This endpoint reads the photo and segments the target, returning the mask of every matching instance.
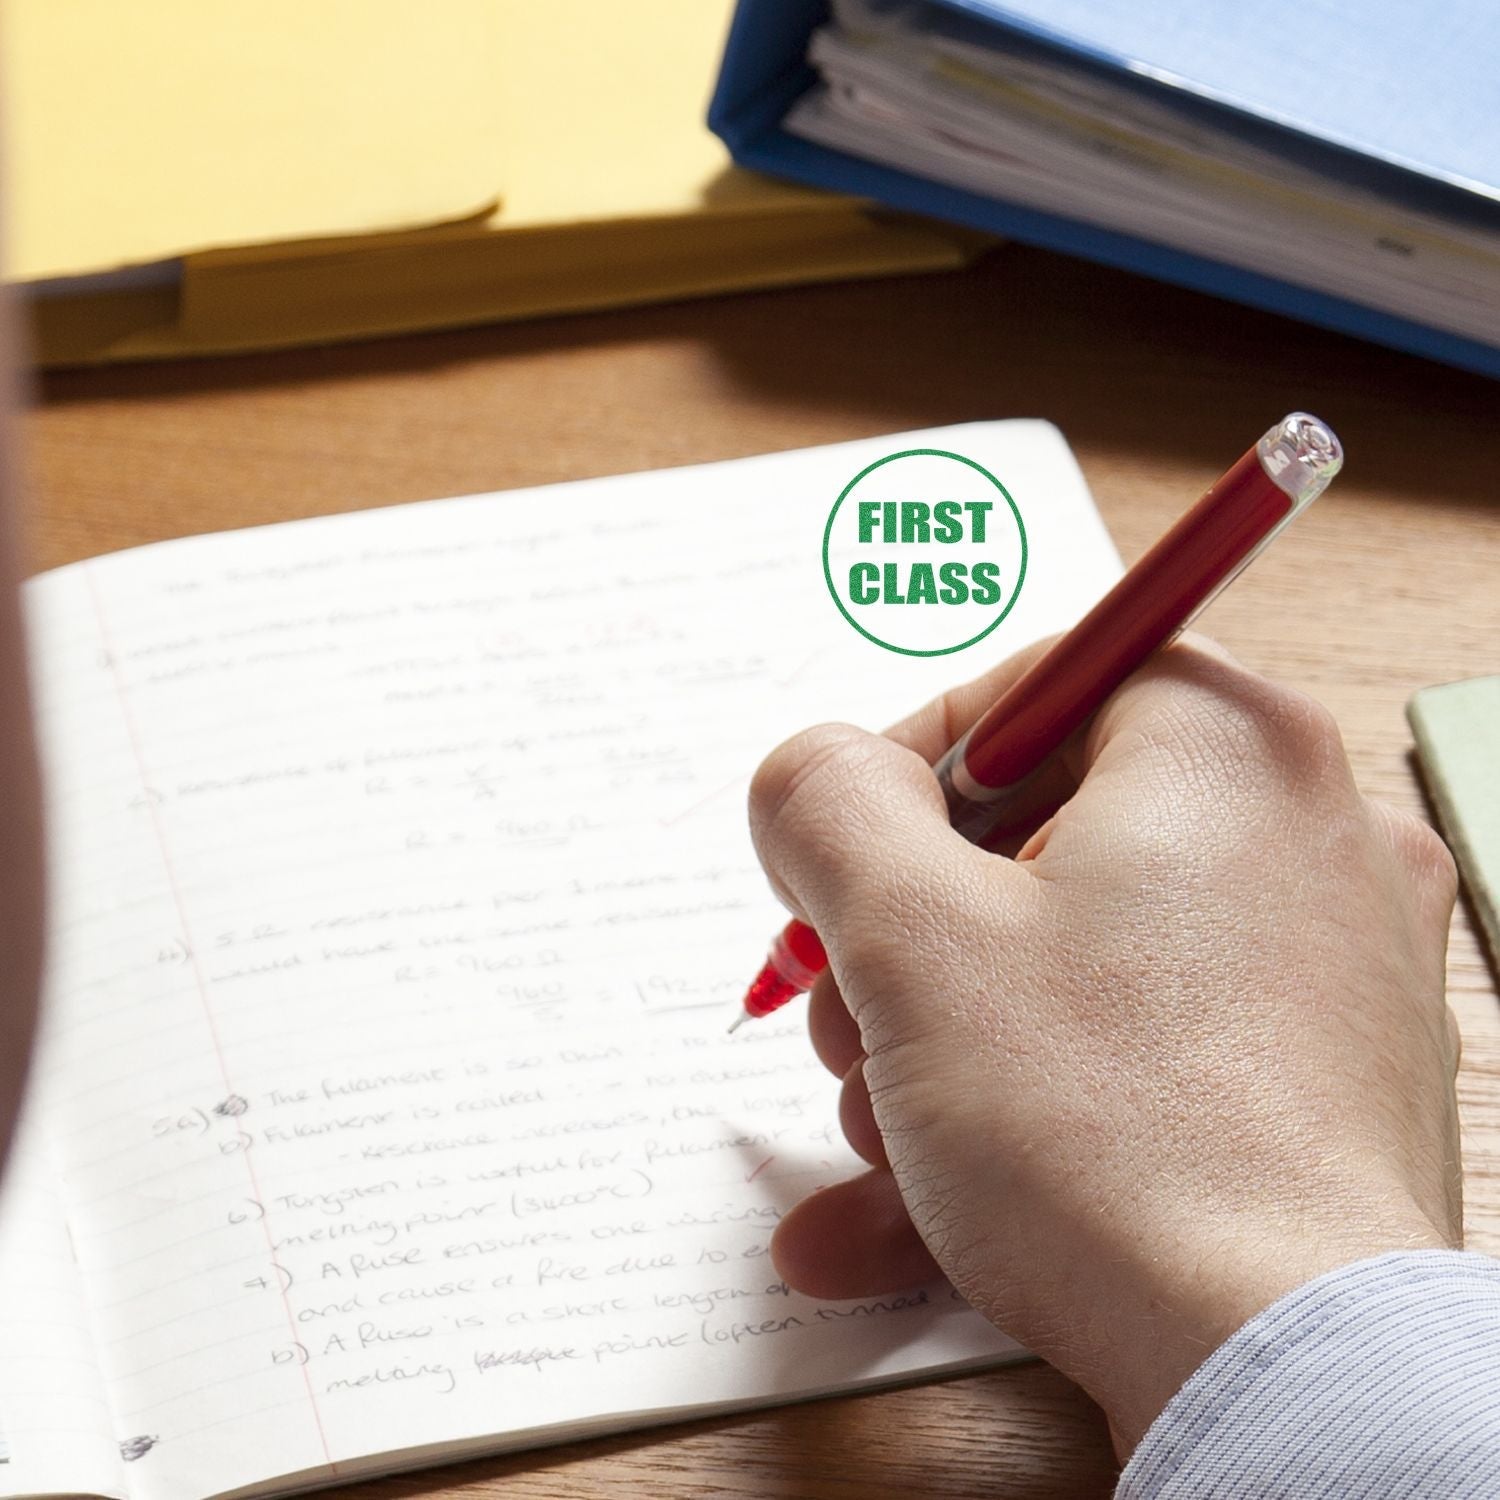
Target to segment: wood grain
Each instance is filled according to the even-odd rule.
[[[1273,317],[1018,247],[1001,247],[966,273],[779,292],[294,354],[47,375],[29,418],[30,547],[37,568],[164,537],[404,501],[702,461],[966,420],[1035,414],[1053,419],[1070,439],[1128,561],[1254,437],[1287,409],[1315,410],[1338,430],[1351,456],[1345,477],[1211,612],[1208,627],[1250,664],[1313,691],[1336,711],[1364,789],[1420,810],[1402,706],[1418,685],[1500,670],[1500,408],[1496,385]],[[618,1495],[876,1500],[921,1496],[1105,1497],[1116,1473],[1102,1421],[1085,1398],[1049,1369],[1029,1366],[951,1382],[661,1429],[349,1487],[337,1497],[434,1495],[539,1500]],[[1500,1012],[1470,920],[1458,914],[1450,957],[1450,998],[1462,1021],[1470,1243],[1500,1252]]]

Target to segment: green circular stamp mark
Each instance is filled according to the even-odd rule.
[[[841,614],[860,635],[886,650],[913,657],[941,656],[967,649],[991,634],[1011,612],[1019,597],[1028,567],[1028,542],[1022,513],[1002,482],[984,466],[960,453],[922,448],[891,453],[862,468],[841,491],[828,516],[822,544],[823,571],[829,592]],[[854,557],[841,585],[833,560],[836,529],[850,530],[850,512],[842,509],[854,497],[854,538],[843,546],[844,558]],[[963,638],[949,644],[947,631],[960,631]],[[975,602],[993,592],[998,596],[990,603]],[[897,628],[910,621],[916,632]]]

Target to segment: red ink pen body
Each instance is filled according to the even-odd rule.
[[[1328,427],[1306,413],[1294,413],[1273,427],[1220,478],[1070,631],[1058,639],[934,766],[954,828],[980,845],[1038,815],[1050,795],[1043,771],[1052,756],[1154,652],[1175,638],[1327,485],[1342,466],[1342,449]],[[794,919],[774,941],[766,963],[747,992],[732,1030],[746,1019],[765,1016],[810,987],[827,962],[822,945],[811,928]]]

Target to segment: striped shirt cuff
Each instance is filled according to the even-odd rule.
[[[1441,1251],[1395,1252],[1339,1268],[1296,1289],[1253,1318],[1205,1361],[1151,1426],[1120,1478],[1115,1500],[1258,1499],[1406,1500],[1406,1496],[1456,1500],[1500,1497],[1500,1262],[1477,1253]]]

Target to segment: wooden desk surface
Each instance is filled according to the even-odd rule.
[[[1421,808],[1402,705],[1419,685],[1500,670],[1500,386],[1272,317],[1017,247],[1002,247],[966,273],[780,292],[285,355],[49,375],[30,419],[30,543],[37,568],[168,536],[411,500],[718,459],[966,420],[1021,415],[1050,417],[1069,438],[1128,561],[1252,439],[1289,408],[1315,410],[1338,430],[1351,457],[1344,478],[1212,612],[1207,625],[1246,661],[1317,694],[1338,714],[1363,788],[1408,808]],[[1052,1371],[1033,1365],[952,1382],[629,1435],[353,1487],[363,1495],[504,1495],[509,1500],[625,1495],[881,1500],[922,1496],[1092,1497],[1108,1495],[1116,1473],[1101,1419],[1089,1403]],[[1450,996],[1463,1024],[1470,1244],[1500,1253],[1500,1009],[1469,918],[1459,913],[1450,956]]]

